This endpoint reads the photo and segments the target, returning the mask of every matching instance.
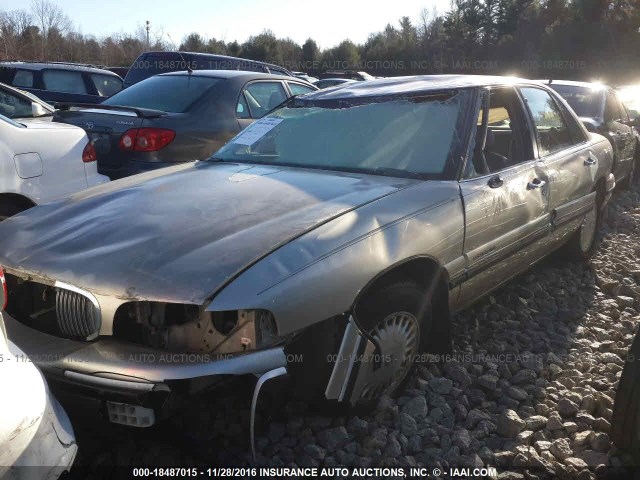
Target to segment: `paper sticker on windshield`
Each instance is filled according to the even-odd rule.
[[[250,146],[252,145],[262,138],[270,131],[283,121],[283,119],[271,118],[263,118],[265,119],[258,120],[238,135],[233,141],[232,143]]]

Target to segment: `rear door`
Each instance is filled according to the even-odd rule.
[[[537,157],[544,162],[548,169],[550,185],[550,205],[551,217],[554,227],[574,230],[567,224],[575,223],[593,204],[596,195],[592,193],[598,173],[599,161],[587,139],[586,134],[577,121],[557,100],[554,96],[544,89],[535,87],[522,87],[520,91],[523,97],[535,128]]]
[[[534,156],[532,134],[521,98],[513,87],[502,87],[485,91],[485,106],[478,121],[478,130],[472,168],[468,168],[460,185],[465,211],[466,222],[464,252],[466,259],[466,279],[460,291],[460,305],[466,305],[521,271],[538,258],[540,254],[539,249],[533,248],[537,241],[545,237],[549,231],[549,180],[546,165]]]

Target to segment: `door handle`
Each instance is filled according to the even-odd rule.
[[[488,182],[488,186],[491,188],[497,188],[501,187],[504,183],[504,181],[500,175],[496,175],[492,177],[491,177]]]
[[[527,189],[531,190],[532,189],[537,189],[543,187],[546,183],[546,181],[535,178],[535,179],[528,183],[527,185]]]
[[[596,164],[597,162],[597,157],[595,157],[591,152],[589,155],[589,158],[584,161],[584,165],[587,166],[591,166]]]

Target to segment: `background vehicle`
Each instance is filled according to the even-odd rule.
[[[640,86],[635,86],[624,86],[619,88],[618,90],[620,98],[626,108],[633,123],[637,131],[640,132]]]
[[[316,81],[313,85],[320,89],[324,89],[338,85],[342,85],[355,82],[356,80],[349,79],[343,78],[327,78]]]
[[[640,148],[638,144],[640,139],[625,108],[620,100],[618,92],[609,87],[592,83],[553,80],[548,83],[550,87],[556,91],[566,100],[589,130],[605,136],[612,144],[614,151],[614,164],[613,171],[617,184],[624,186],[630,185],[634,180],[637,165],[640,161]]]
[[[640,460],[640,430],[638,426],[640,419],[640,335],[636,332],[633,342],[629,349],[625,364],[618,384],[611,422],[612,430],[612,439],[617,447],[629,451],[633,456],[636,466]]]
[[[122,89],[122,79],[114,73],[107,70],[88,65],[53,62],[0,62],[0,81],[34,94],[46,102],[68,102],[99,103]]]
[[[3,315],[11,338],[31,356],[46,347],[54,358],[39,365],[70,392],[79,387],[99,399],[154,409],[166,396],[216,383],[220,375],[271,374],[289,370],[302,392],[354,404],[396,390],[409,375],[417,352],[424,347],[444,354],[450,347],[450,313],[459,311],[563,245],[573,257],[583,259],[593,252],[603,207],[614,187],[611,146],[603,136],[589,133],[555,92],[535,82],[482,76],[428,76],[378,80],[302,95],[247,128],[207,160],[171,168],[93,189],[66,201],[34,209],[0,226],[0,264],[6,267],[9,304]],[[200,363],[187,355],[163,357],[162,352],[207,354]],[[130,362],[130,355],[150,354],[148,362]],[[33,309],[50,311],[47,317],[33,319]]]
[[[73,428],[65,411],[48,389],[47,383],[32,362],[26,361],[27,357],[17,346],[8,340],[2,319],[0,317],[0,357],[4,359],[0,373],[0,417],[0,478],[7,480],[24,480],[37,478],[51,480],[58,478],[62,473],[69,470],[75,458],[77,450]]]
[[[333,78],[344,78],[359,81],[371,80],[376,78],[365,72],[361,71],[345,70],[329,70],[320,74],[319,77],[320,79]]]
[[[308,93],[317,89],[298,78],[230,70],[175,72],[152,77],[122,91],[95,108],[55,112],[55,121],[73,124],[86,129],[96,148],[99,172],[114,179],[150,170],[208,157],[241,130],[293,95]]]
[[[111,71],[119,76],[124,79],[129,71],[129,67],[107,67],[107,70]]]
[[[88,187],[107,182],[108,178],[97,173],[95,150],[82,129],[73,126],[54,123],[47,117],[27,118],[23,117],[13,120],[0,114],[0,221],[36,205],[75,193]]]
[[[298,78],[313,84],[314,83],[319,80],[318,79],[318,78],[311,76],[304,72],[294,71],[293,70],[292,74]]]
[[[51,121],[53,117],[54,108],[34,95],[9,86],[4,84],[0,83],[0,114],[11,119],[18,119],[37,118],[44,119]]]
[[[293,76],[291,72],[284,68],[268,63],[235,57],[212,54],[188,52],[166,52],[145,52],[136,59],[130,68],[124,80],[124,86],[128,87],[143,80],[158,74],[178,71],[195,70],[237,70],[254,72],[269,73],[276,75]]]

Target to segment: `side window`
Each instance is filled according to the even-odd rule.
[[[477,120],[476,147],[474,152],[473,163],[474,169],[479,175],[498,171],[532,159],[531,146],[526,136],[525,117],[521,102],[515,90],[511,87],[503,88],[492,89],[489,95],[489,105],[488,110],[483,107]],[[485,135],[482,126],[485,114],[487,118],[487,127]]]
[[[315,91],[314,89],[300,84],[291,82],[287,82],[289,87],[290,88],[293,95],[303,95],[310,92]]]
[[[105,97],[109,97],[122,90],[122,81],[117,77],[109,75],[99,74],[91,74],[90,77],[99,95]]]
[[[21,88],[33,88],[33,72],[26,70],[17,70],[12,83],[13,86]]]
[[[539,155],[543,157],[571,146],[573,142],[567,125],[556,102],[549,93],[541,89],[530,87],[526,87],[521,89],[522,94],[528,106],[535,126]]]
[[[250,113],[249,109],[244,93],[241,93],[237,105],[236,110],[236,114],[237,118],[244,119],[250,118]]]
[[[605,114],[605,121],[609,122],[612,121],[619,122],[622,118],[622,114],[620,106],[618,101],[616,97],[613,93],[609,91],[606,95]]]
[[[31,102],[21,97],[16,96],[11,92],[0,89],[0,114],[11,119],[20,118],[28,118],[33,117],[32,107]]]
[[[79,94],[87,94],[85,83],[81,73],[76,71],[58,70],[43,70],[43,77],[44,85],[46,90],[59,92]]]
[[[245,88],[244,92],[251,116],[251,118],[260,118],[268,112],[286,100],[287,96],[281,82],[257,82],[249,85]]]
[[[562,104],[558,103],[563,115],[564,119],[568,126],[570,134],[573,144],[579,144],[585,142],[587,139],[584,129],[579,121],[571,111]]]
[[[612,96],[613,96],[614,101],[617,106],[618,111],[619,110],[620,114],[619,118],[621,122],[625,123],[629,122],[629,117],[626,109],[617,93],[613,92]]]

